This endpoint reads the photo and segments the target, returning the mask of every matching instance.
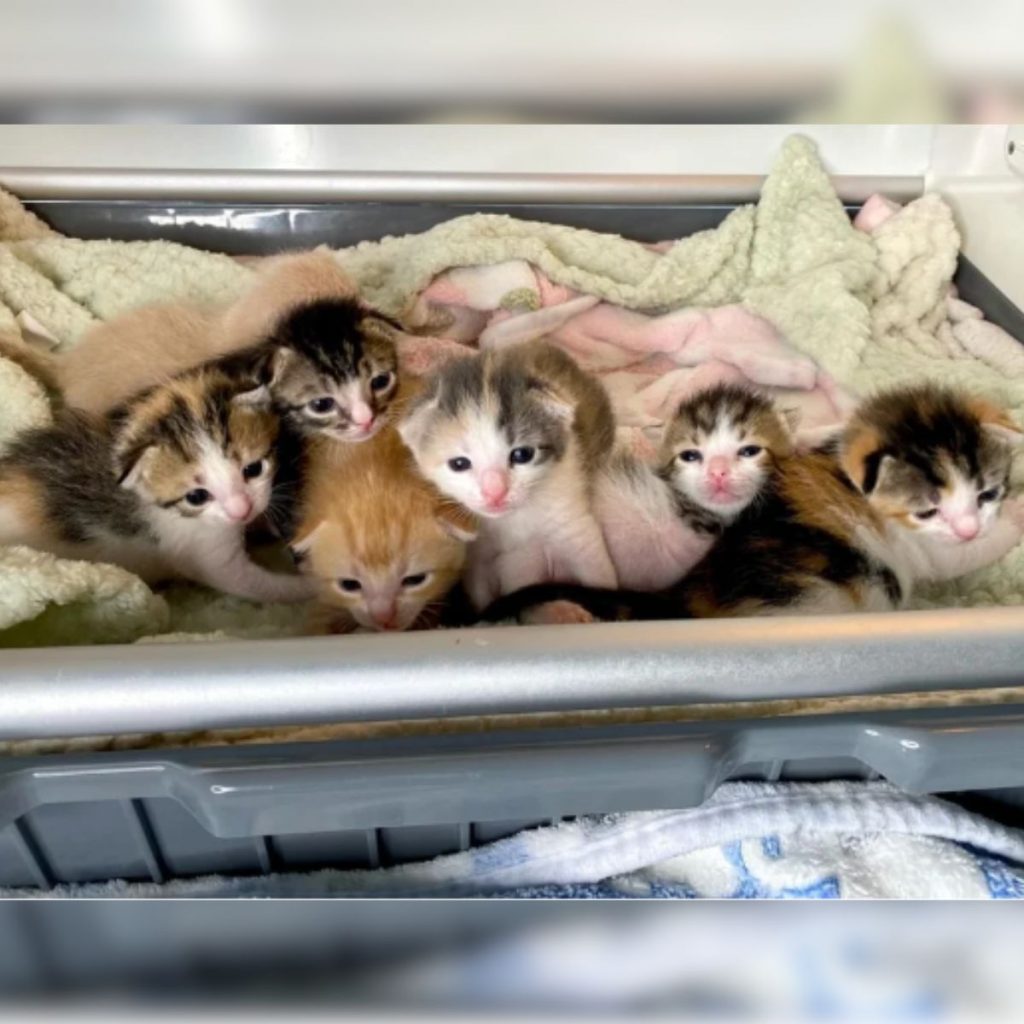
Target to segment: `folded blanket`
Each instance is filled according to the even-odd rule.
[[[372,303],[432,330],[431,284],[448,275],[445,287],[459,288],[458,268],[512,267],[488,297],[491,313],[466,307],[450,338],[408,338],[402,357],[420,368],[459,349],[458,335],[488,329],[499,342],[510,324],[493,319],[493,309],[511,313],[548,312],[553,290],[576,302],[592,339],[611,308],[663,317],[654,327],[636,320],[636,337],[677,370],[704,376],[636,380],[621,376],[612,388],[622,406],[632,403],[642,427],[693,382],[738,372],[749,378],[791,372],[789,395],[811,399],[810,420],[832,417],[847,394],[863,393],[882,383],[926,379],[953,381],[1003,401],[1020,416],[1024,411],[1024,377],[1017,343],[956,304],[948,290],[960,243],[950,210],[937,196],[926,196],[859,229],[852,226],[809,139],[788,139],[756,205],[739,207],[714,229],[656,247],[592,231],[484,214],[456,218],[421,234],[364,243],[336,254]],[[166,242],[81,241],[57,235],[0,191],[0,329],[15,329],[29,317],[62,345],[72,345],[91,324],[150,301],[174,299],[219,306],[239,295],[253,271],[236,260]],[[30,588],[18,577],[25,553],[0,552],[0,644],[45,639],[44,623],[28,626],[48,609],[69,609],[60,641],[129,640],[177,633],[243,636],[286,635],[299,627],[295,608],[262,608],[181,586],[162,599],[111,567],[82,568],[57,559],[39,566]],[[997,566],[921,595],[921,605],[1009,603],[1024,601],[1024,551],[1020,547]],[[0,359],[0,443],[50,415],[40,389],[19,369]],[[119,591],[120,625],[113,635],[107,612],[83,612]],[[750,350],[715,348],[720,337],[742,326]],[[752,364],[744,355],[768,356]]]
[[[162,884],[113,882],[99,885],[64,886],[43,895],[95,897],[443,897],[458,896],[696,898],[903,898],[971,899],[1024,897],[1024,835],[934,797],[906,795],[886,783],[726,783],[702,806],[682,811],[640,812],[594,817],[526,831],[485,846],[423,862],[370,871],[329,871],[248,878],[208,877]],[[19,895],[18,890],[6,890],[0,896]]]

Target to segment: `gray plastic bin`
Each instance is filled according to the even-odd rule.
[[[532,825],[586,813],[694,806],[727,779],[885,778],[914,792],[942,792],[1014,821],[1024,785],[1024,609],[954,610],[835,618],[502,629],[203,645],[10,650],[0,655],[0,737],[6,740],[338,722],[384,722],[510,715],[519,717],[457,732],[396,738],[198,747],[13,757],[0,761],[0,885],[39,885],[116,878],[156,880],[220,871],[244,873],[391,864],[467,848]],[[336,245],[424,228],[471,209],[489,209],[659,240],[715,225],[729,209],[726,205],[441,205],[410,203],[340,203],[294,208],[134,202],[54,201],[34,204],[36,211],[61,231],[85,237],[166,238],[231,252],[263,252],[324,242]],[[1018,337],[1024,337],[1024,316],[967,263],[958,277],[961,294]],[[881,695],[935,696],[940,691],[968,691],[971,701],[950,708],[864,703]],[[609,724],[593,714],[612,709],[644,709],[653,720]],[[589,713],[592,718],[554,725],[536,715]],[[773,717],[758,702],[787,701]],[[794,703],[844,697],[848,703]]]

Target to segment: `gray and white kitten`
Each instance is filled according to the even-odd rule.
[[[579,582],[602,587],[616,586],[617,576],[592,508],[594,482],[613,448],[615,426],[610,401],[602,385],[583,371],[564,352],[545,342],[533,342],[502,350],[490,351],[450,363],[433,376],[422,394],[411,405],[398,428],[423,474],[443,492],[481,518],[480,534],[470,549],[466,588],[475,607],[482,608],[501,595],[533,583],[545,581]]]

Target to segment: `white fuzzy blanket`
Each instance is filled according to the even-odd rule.
[[[459,217],[424,233],[362,244],[337,254],[370,301],[393,314],[405,314],[433,279],[454,267],[526,260],[554,282],[632,309],[652,311],[737,303],[762,316],[846,387],[861,394],[883,384],[924,379],[953,382],[1002,401],[1024,421],[1024,348],[948,295],[960,243],[951,211],[938,195],[925,195],[866,233],[853,229],[810,140],[796,136],[787,141],[757,203],[736,209],[715,229],[687,237],[662,250],[611,235],[487,214]],[[178,298],[215,306],[237,297],[253,272],[233,259],[165,242],[84,241],[56,236],[13,197],[0,191],[0,331],[35,320],[64,345],[72,345],[91,324],[147,302]],[[286,635],[300,628],[302,609],[257,606],[185,586],[157,595],[121,569],[71,562],[24,549],[0,548],[0,644],[109,642],[159,638]],[[919,603],[987,604],[1024,602],[1024,547],[1019,547],[998,565],[922,595]],[[38,385],[16,366],[0,359],[0,444],[27,426],[47,422],[50,408]]]

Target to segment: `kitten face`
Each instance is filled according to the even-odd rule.
[[[234,382],[214,370],[200,370],[151,391],[116,416],[115,468],[122,486],[136,493],[144,501],[194,521],[244,526],[266,511],[271,493],[275,466],[273,452],[279,421],[269,410],[253,405],[249,395],[237,393]]]
[[[423,473],[442,492],[480,516],[496,519],[528,504],[533,493],[565,455],[570,438],[573,408],[544,383],[529,377],[510,364],[494,365],[483,357],[454,362],[443,369],[398,428]]]
[[[390,515],[383,514],[371,525],[339,508],[331,519],[322,519],[292,545],[302,571],[319,580],[321,603],[346,610],[360,626],[381,632],[410,629],[434,604],[441,601],[458,582],[465,562],[466,540],[472,535],[466,514],[414,500]]]
[[[295,311],[279,328],[274,339],[278,346],[272,358],[269,387],[274,400],[293,429],[305,436],[320,434],[348,442],[360,442],[373,436],[384,422],[399,383],[395,340],[396,326],[349,300],[321,301]]]
[[[1007,489],[1013,446],[1022,434],[1006,413],[987,403],[936,388],[920,387],[889,392],[863,404],[843,438],[841,461],[846,472],[882,517],[919,535],[955,545],[984,535],[998,516]]]
[[[773,464],[773,457],[788,454],[791,446],[786,428],[769,401],[754,393],[732,386],[718,386],[698,394],[682,404],[666,433],[662,444],[661,473],[678,493],[722,519],[733,519],[760,493]]]

